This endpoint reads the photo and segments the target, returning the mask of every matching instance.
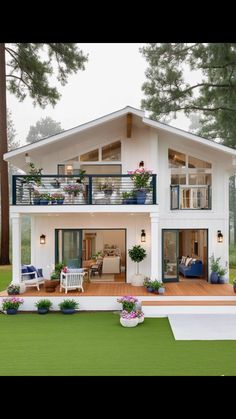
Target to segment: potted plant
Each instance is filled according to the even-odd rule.
[[[73,314],[79,306],[79,303],[72,299],[67,299],[60,303],[59,302],[59,307],[62,312],[62,313],[67,314]]]
[[[52,303],[49,299],[42,299],[38,301],[35,304],[36,308],[37,307],[39,315],[40,314],[44,314],[48,313],[53,304]]]
[[[51,195],[52,204],[55,204],[62,205],[64,201],[65,197],[65,195],[61,193],[55,193]]]
[[[51,199],[51,198],[50,194],[44,193],[42,194],[40,194],[40,205],[48,205]]]
[[[68,193],[69,195],[73,195],[75,197],[81,192],[83,192],[83,185],[79,183],[71,183],[63,187],[64,192]]]
[[[114,186],[113,182],[109,179],[107,180],[103,183],[99,185],[99,189],[104,192],[104,195],[107,196],[111,196],[113,192],[114,188]]]
[[[153,171],[145,169],[144,167],[139,167],[141,168],[134,170],[136,171],[128,171],[128,175],[129,174],[134,184],[134,186],[136,193],[137,204],[145,204],[147,191],[150,191],[150,177]]]
[[[10,298],[4,298],[2,304],[2,310],[6,312],[8,314],[17,314],[17,312],[19,308],[20,305],[23,304],[24,300],[16,297],[12,297]]]
[[[136,314],[138,318],[138,322],[139,324],[144,322],[144,314],[141,309],[137,309],[139,310],[136,310]]]
[[[154,289],[152,285],[153,283],[154,282],[149,279],[147,279],[145,280],[143,285],[146,287],[147,291],[152,293],[153,291],[154,293]]]
[[[136,273],[132,278],[131,284],[135,286],[143,286],[145,276],[141,274],[139,274],[139,263],[144,260],[145,257],[147,256],[146,251],[146,250],[139,245],[134,245],[130,250],[129,248],[128,253],[132,261],[134,261],[137,265],[136,269]]]
[[[122,203],[125,204],[135,204],[137,203],[136,196],[134,191],[129,191],[131,192],[122,192],[122,199],[123,197]]]
[[[164,294],[165,292],[165,287],[162,281],[158,281],[159,283],[158,294]]]
[[[33,192],[33,201],[34,205],[40,205],[40,199],[41,195],[40,192],[34,189]]]
[[[155,280],[153,281],[152,282],[153,292],[156,294],[158,294],[158,291],[160,287],[160,282],[156,280]]]
[[[128,312],[135,311],[136,304],[138,303],[138,299],[136,297],[130,296],[124,296],[122,297],[117,299],[117,303],[118,302],[122,304],[122,311],[126,311]]]
[[[137,315],[136,311],[134,311],[128,312],[127,310],[123,310],[121,313],[120,320],[120,324],[124,327],[134,327],[138,325],[139,321],[139,319]]]
[[[12,284],[8,286],[7,291],[8,295],[19,295],[20,293],[20,285]]]
[[[215,258],[213,254],[212,255],[210,258],[210,270],[211,268],[210,282],[213,284],[217,284],[218,282],[218,278],[219,274],[218,273],[220,269],[220,257],[216,258]]]
[[[226,278],[224,276],[227,272],[227,268],[225,268],[221,266],[220,267],[218,271],[218,281],[221,285],[222,284],[226,283]]]

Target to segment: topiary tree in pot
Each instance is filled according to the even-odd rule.
[[[139,245],[135,245],[130,249],[128,251],[129,257],[130,255],[131,260],[137,264],[136,269],[136,273],[132,278],[131,284],[135,286],[143,286],[145,275],[140,274],[139,271],[139,263],[142,262],[147,255],[146,252],[146,250]]]

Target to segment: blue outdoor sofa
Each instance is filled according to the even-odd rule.
[[[189,265],[187,266],[184,264],[180,263],[179,266],[179,273],[180,273],[185,277],[201,277],[203,273],[203,265],[201,260],[196,260]]]

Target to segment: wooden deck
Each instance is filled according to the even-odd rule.
[[[236,306],[236,300],[220,301],[214,301],[210,300],[210,301],[205,300],[197,301],[165,301],[161,300],[163,301],[142,301],[142,306],[192,306]]]
[[[203,280],[188,280],[175,283],[165,283],[166,289],[164,296],[230,296],[235,297],[236,295],[231,284],[210,284]],[[109,283],[84,283],[84,293],[76,291],[68,291],[67,296],[78,296],[82,297],[93,296],[120,296],[125,295],[144,296],[148,296],[150,297],[156,295],[147,292],[146,288],[142,287],[137,287],[124,283],[113,282]],[[39,292],[35,287],[28,288],[22,296],[45,296],[65,296],[65,292],[59,293],[59,286],[55,292],[49,293],[44,291],[44,286],[42,285]],[[0,296],[5,296],[7,295],[6,291],[2,291]]]

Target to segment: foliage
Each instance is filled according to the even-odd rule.
[[[166,115],[175,116],[177,111],[183,111],[187,115],[198,110],[200,117],[201,128],[199,133],[212,139],[221,138],[228,145],[235,147],[236,129],[235,119],[236,109],[236,80],[235,76],[236,66],[236,43],[230,43],[158,43],[151,43],[140,50],[148,63],[146,74],[147,79],[142,88],[146,97],[142,102],[142,107],[150,112],[153,119],[161,118]],[[190,84],[187,80],[186,69],[199,72],[199,80]]]
[[[7,291],[9,295],[13,295],[11,294],[15,295],[20,294],[20,286],[15,284],[12,284],[8,286]]]
[[[129,198],[133,198],[135,195],[135,191],[129,191],[131,192],[126,191],[128,192],[122,192],[122,197],[125,199]]]
[[[51,280],[58,279],[60,279],[60,276],[61,272],[65,266],[65,264],[63,263],[57,263],[56,265],[55,263],[55,268],[50,277]]]
[[[128,312],[132,312],[135,308],[136,304],[138,301],[139,300],[135,297],[131,296],[124,296],[122,297],[117,299],[117,303],[118,302],[122,304],[122,310],[124,310]]]
[[[222,277],[227,273],[227,268],[221,267],[220,265],[220,269],[218,270],[218,274],[221,278]]]
[[[79,307],[79,302],[78,304],[75,300],[71,299],[72,300],[68,299],[67,300],[63,300],[63,302],[59,303],[59,306],[60,310],[67,309],[75,309]]]
[[[63,87],[67,82],[68,76],[80,70],[84,70],[87,58],[78,47],[76,43],[15,43],[13,44],[6,44],[5,48],[7,60],[7,89],[17,97],[20,101],[24,100],[27,94],[33,99],[33,103],[44,107],[48,104],[55,105],[59,99],[60,95],[56,87],[49,86],[49,77],[56,74],[57,79]]]
[[[19,147],[20,146],[20,142],[19,141],[15,139],[16,135],[16,131],[14,125],[12,117],[12,113],[8,108],[7,110],[7,131],[8,147],[8,151],[11,151]]]
[[[2,307],[3,311],[6,311],[8,309],[18,309],[21,304],[23,304],[24,300],[20,298],[16,297],[12,297],[10,298],[4,298],[3,300]]]
[[[35,306],[39,309],[47,309],[49,310],[53,305],[53,303],[48,299],[42,299],[38,301],[35,304]]]
[[[69,194],[76,194],[83,191],[83,187],[82,185],[78,183],[73,183],[75,184],[71,183],[73,184],[69,184],[65,186],[64,186],[63,190]]]
[[[133,181],[135,189],[141,189],[145,188],[146,189],[150,189],[150,182],[149,182],[152,171],[150,170],[148,170],[143,167],[140,168],[133,171],[128,171],[128,173]]]
[[[214,272],[218,273],[220,269],[220,261],[221,257],[215,258],[213,254],[212,255],[210,258],[210,268],[212,272]]]
[[[3,199],[1,199],[1,245],[0,264],[5,265],[10,264],[9,253],[9,197],[8,174],[8,165],[3,159],[3,155],[8,151],[7,130],[6,118],[7,120],[6,90],[13,94],[21,101],[25,99],[28,93],[33,100],[33,104],[44,107],[48,104],[55,105],[60,97],[58,89],[50,85],[50,76],[56,76],[61,85],[65,85],[69,75],[75,73],[79,70],[84,70],[84,66],[87,58],[75,43],[14,43],[8,44],[0,43],[0,96],[2,99],[0,113],[0,160],[1,182],[1,194]]]
[[[108,190],[113,191],[114,189],[114,184],[111,179],[109,179],[105,181],[103,183],[99,183],[98,187],[100,189],[98,190],[104,191]]]
[[[33,182],[37,184],[38,186],[41,185],[41,180],[42,168],[36,168],[35,164],[32,162],[29,163],[28,175],[24,177],[24,181],[27,183]]]
[[[147,256],[146,254],[146,250],[139,245],[134,245],[130,250],[129,248],[128,253],[132,261],[139,263],[139,262],[143,261],[143,259]]]
[[[61,127],[61,123],[53,120],[51,117],[45,117],[36,122],[35,126],[30,126],[29,132],[27,136],[26,140],[28,143],[32,143],[37,141],[43,138],[49,137],[49,136],[57,134],[63,131]]]
[[[61,200],[65,198],[65,195],[61,193],[55,193],[51,195],[52,200]]]

